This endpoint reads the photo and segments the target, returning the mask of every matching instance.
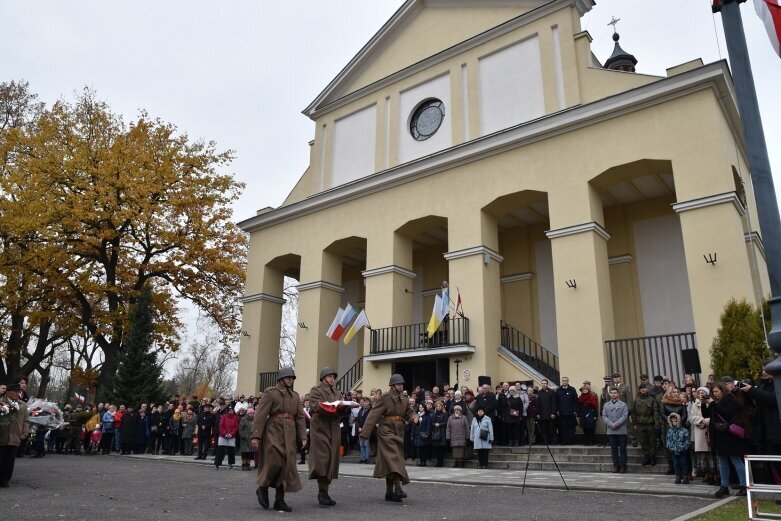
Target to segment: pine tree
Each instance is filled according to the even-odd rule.
[[[714,374],[718,376],[731,376],[739,380],[747,378],[756,380],[760,375],[763,365],[772,356],[766,342],[760,312],[757,308],[743,299],[739,301],[731,299],[725,307],[720,319],[721,326],[718,330],[710,349]],[[765,323],[770,326],[769,308],[765,304]]]
[[[153,314],[152,291],[148,284],[143,290],[139,298],[133,307],[130,317],[130,329],[123,342],[123,347],[115,382],[113,396],[113,401],[118,404],[132,405],[137,407],[142,403],[158,403],[163,396],[162,385],[162,368],[157,362],[153,336]]]

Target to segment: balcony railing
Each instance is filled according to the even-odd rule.
[[[342,375],[336,383],[336,387],[343,392],[347,392],[351,390],[362,377],[363,369],[363,357],[360,357],[350,369]]]
[[[277,385],[277,380],[278,370],[273,372],[264,372],[260,373],[260,390],[261,392],[265,391],[268,387],[273,387]]]
[[[605,344],[609,373],[619,372],[623,375],[625,385],[636,388],[640,382],[639,375],[645,374],[652,378],[656,375],[660,375],[671,378],[680,384],[686,371],[682,352],[692,350],[693,357],[698,358],[695,332],[611,340],[607,340]],[[700,375],[694,375],[697,380]]]
[[[460,316],[453,319],[445,319],[431,338],[427,333],[427,323],[418,323],[371,330],[371,353],[376,354],[425,349],[430,349],[461,345],[469,345],[469,319]]]
[[[558,356],[554,354],[518,330],[514,328],[504,321],[500,321],[501,333],[501,345],[520,359],[554,383],[558,385],[560,377],[559,364]]]

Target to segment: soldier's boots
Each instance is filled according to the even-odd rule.
[[[400,502],[402,501],[402,497],[398,495],[396,491],[392,491],[394,492],[386,492],[385,496],[385,500],[388,501],[396,502]]]
[[[256,491],[257,498],[260,505],[263,509],[268,509],[269,505],[268,487],[258,487]]]
[[[318,494],[318,501],[320,505],[327,506],[333,506],[337,503],[329,496],[328,492],[324,491],[320,491]]]
[[[284,499],[276,499],[273,507],[275,511],[291,512],[292,508],[288,505],[285,503]]]
[[[407,498],[407,495],[400,486],[395,489],[396,496],[397,495],[401,498]]]

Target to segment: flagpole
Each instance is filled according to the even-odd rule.
[[[766,366],[766,370],[774,379],[778,410],[781,416],[781,222],[757,97],[739,4],[746,0],[714,0],[713,12],[720,12],[724,29],[739,112],[744,134],[746,148],[762,238],[765,250],[765,257],[770,281],[771,297],[769,302],[772,326],[767,336],[769,346],[776,354],[776,359]]]

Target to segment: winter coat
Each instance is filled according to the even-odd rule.
[[[728,395],[717,402],[713,402],[702,409],[703,416],[711,419],[709,424],[711,447],[718,456],[742,456],[749,452],[749,442],[734,436],[718,425],[736,423],[745,428],[748,428],[744,415],[733,397]]]
[[[512,397],[509,395],[506,401],[507,405],[504,411],[502,419],[507,424],[519,424],[525,412],[526,408],[524,402],[520,396],[516,395]],[[519,412],[517,416],[512,416],[511,410]]]
[[[678,455],[684,454],[688,450],[690,443],[690,437],[688,429],[680,424],[680,417],[673,412],[668,420],[668,427],[666,435],[666,440],[665,447],[671,454]],[[678,418],[679,423],[677,427],[673,427],[671,420],[676,417]]]
[[[762,379],[756,386],[751,388],[747,393],[749,397],[753,399],[757,405],[753,421],[752,441],[758,444],[761,452],[767,454],[772,453],[770,449],[771,445],[776,444],[781,444],[781,422],[778,411],[774,382],[772,379]]]
[[[692,424],[694,447],[695,452],[710,452],[710,446],[707,437],[707,430],[711,419],[703,417],[702,407],[702,403],[699,399],[695,399],[692,405],[691,412],[689,419],[691,426]],[[704,425],[704,428],[699,427]]]
[[[242,453],[249,453],[254,452],[251,444],[253,420],[246,415],[240,418],[239,427],[239,434],[240,444],[239,451]]]
[[[119,430],[120,430],[121,440],[127,440],[130,442],[135,439],[136,432],[139,428],[139,418],[138,413],[134,411],[133,413],[128,412],[124,414]]]
[[[628,408],[626,404],[618,399],[615,403],[611,400],[604,404],[602,414],[602,418],[604,423],[607,428],[607,435],[627,435],[627,424],[629,413]],[[610,427],[615,425],[615,429]]]
[[[210,412],[202,412],[198,414],[196,422],[196,433],[199,437],[206,436],[211,436],[214,426],[215,416]]]
[[[17,447],[21,445],[23,440],[27,438],[29,431],[28,413],[26,404],[21,400],[16,401],[20,409],[14,413],[8,424],[0,426],[0,446],[13,446]],[[9,405],[10,401],[5,395],[0,398],[0,403]]]
[[[415,446],[431,446],[431,436],[433,425],[432,414],[427,411],[419,416],[419,423],[414,428],[414,442]]]
[[[539,403],[537,395],[533,395],[529,397],[529,401],[526,409],[527,419],[536,420],[539,413],[539,409],[538,405]]]
[[[574,416],[576,412],[578,400],[577,393],[574,387],[570,386],[565,387],[561,386],[556,389],[556,399],[557,411],[560,416]]]
[[[138,412],[138,423],[134,435],[134,445],[141,445],[145,443],[148,438],[149,434],[149,422],[148,417],[145,413],[143,417]]]
[[[259,440],[263,464],[257,478],[257,486],[280,488],[288,492],[299,492],[302,488],[296,465],[297,459],[297,444],[306,439],[305,419],[299,394],[279,381],[276,387],[264,393],[256,410],[251,437]]]
[[[475,404],[474,409],[475,413],[479,408],[483,408],[485,412],[485,415],[491,418],[495,418],[497,413],[498,403],[496,397],[490,392],[486,394],[479,394],[475,399]]]
[[[475,450],[484,449],[491,449],[494,438],[494,432],[492,422],[488,416],[484,416],[481,421],[476,415],[472,422],[470,432],[470,439],[473,443],[473,447]],[[480,438],[480,433],[482,429],[487,429],[489,432],[487,441]]]
[[[469,422],[463,414],[459,416],[452,415],[448,417],[445,436],[451,447],[462,447],[466,446],[466,441],[469,435]]]
[[[537,403],[538,415],[540,420],[551,420],[551,415],[553,415],[557,412],[556,393],[552,389],[548,388],[544,390],[540,389],[537,393],[538,398]]]
[[[431,414],[432,420],[432,427],[431,444],[434,446],[447,446],[447,427],[448,415],[446,411],[438,412],[436,411]],[[439,432],[439,439],[434,439],[438,436],[433,433]]]
[[[192,438],[195,433],[195,429],[197,421],[197,417],[194,415],[188,419],[186,415],[182,417],[182,437],[187,438]]]
[[[114,433],[114,415],[110,411],[106,411],[102,416],[102,432],[104,433],[109,432]]]
[[[597,413],[597,400],[593,393],[589,392],[581,393],[578,398],[578,411],[577,411],[580,423],[581,429],[593,429],[596,427]],[[592,414],[588,414],[590,410]]]
[[[403,484],[408,484],[410,480],[406,471],[405,463],[404,442],[405,422],[412,422],[417,415],[408,404],[407,398],[391,388],[388,393],[384,394],[374,403],[360,435],[361,439],[369,439],[376,425],[378,445],[378,452],[373,477],[382,478],[394,473],[400,474]]]
[[[225,414],[221,416],[219,427],[219,437],[227,438],[229,434],[231,438],[236,438],[238,434],[239,422],[239,417],[235,414]]]
[[[688,415],[686,406],[679,402],[671,402],[666,397],[662,399],[660,411],[666,425],[669,424],[669,415],[676,412],[681,418],[681,424],[685,425],[688,420]]]
[[[341,417],[338,410],[333,414],[320,407],[320,402],[334,402],[340,400],[340,395],[334,386],[330,386],[323,382],[321,384],[312,388],[309,393],[310,405],[312,412],[312,418],[310,423],[309,470],[309,479],[324,478],[332,480],[338,478],[340,457],[339,450],[341,442]],[[347,424],[348,420],[346,418],[343,423]]]

